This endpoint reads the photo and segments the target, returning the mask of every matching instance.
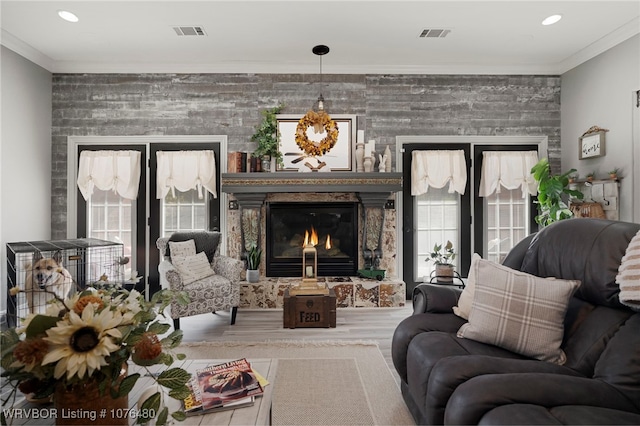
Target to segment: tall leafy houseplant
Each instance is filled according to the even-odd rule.
[[[538,214],[535,218],[536,223],[542,226],[546,226],[560,220],[571,218],[573,214],[565,202],[562,197],[574,197],[578,199],[583,199],[583,194],[579,191],[568,188],[569,180],[569,176],[577,171],[572,169],[565,173],[560,175],[552,175],[550,171],[550,165],[547,158],[543,158],[530,170],[538,184],[538,194],[536,204],[537,204]]]
[[[256,157],[261,158],[268,156],[275,158],[278,164],[282,164],[282,154],[279,150],[279,143],[277,135],[277,122],[276,115],[280,113],[284,107],[283,103],[278,106],[268,109],[262,111],[263,120],[256,128],[256,132],[252,135],[251,140],[257,143],[257,147],[253,154]]]

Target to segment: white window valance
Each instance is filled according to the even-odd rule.
[[[217,198],[216,185],[216,169],[215,156],[213,150],[203,150],[199,151],[157,151],[157,199],[164,199],[170,190],[175,197],[175,190],[185,192],[193,189],[197,189],[199,198],[203,197],[203,187]]]
[[[80,155],[77,184],[85,200],[90,200],[94,187],[102,190],[112,190],[126,199],[133,200],[137,199],[141,168],[141,153],[137,151],[82,151]]]
[[[503,187],[510,190],[521,188],[523,199],[530,194],[533,195],[537,194],[537,184],[531,172],[532,167],[538,162],[538,155],[536,151],[487,151],[483,153],[483,159],[479,192],[479,196],[484,197],[489,196],[495,192],[500,193],[500,188]]]
[[[463,150],[428,150],[426,151],[412,151],[411,179],[411,193],[415,196],[427,193],[429,187],[438,188],[442,188],[449,182],[449,193],[457,192],[464,195],[467,181],[467,172],[465,159]]]

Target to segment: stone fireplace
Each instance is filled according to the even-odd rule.
[[[301,240],[305,231],[313,225],[323,245],[326,241],[326,234],[334,233],[339,247],[331,249],[318,248],[319,279],[335,290],[339,307],[374,306],[378,307],[405,306],[405,285],[397,276],[396,212],[394,208],[394,193],[402,188],[401,173],[355,173],[351,172],[307,173],[278,172],[274,173],[232,173],[222,175],[221,190],[229,194],[230,208],[227,212],[227,239],[228,255],[242,259],[253,244],[264,250],[260,267],[261,282],[254,284],[244,283],[241,292],[241,308],[281,308],[284,289],[302,278]],[[372,265],[386,271],[386,279],[379,281],[357,277],[357,270]]]

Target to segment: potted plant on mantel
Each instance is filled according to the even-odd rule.
[[[251,138],[252,141],[257,142],[258,145],[252,156],[262,159],[262,171],[271,171],[271,160],[274,159],[276,164],[282,164],[282,154],[279,150],[279,143],[277,133],[277,122],[276,115],[280,113],[284,107],[283,103],[278,106],[268,109],[262,111],[263,119],[261,123],[256,127],[256,131]]]
[[[438,282],[450,283],[453,282],[454,270],[453,260],[455,259],[456,255],[451,241],[447,241],[444,247],[440,244],[435,244],[432,252],[429,258],[425,259],[427,261],[433,261],[435,265],[436,271],[435,271]]]
[[[247,255],[247,263],[246,280],[251,283],[255,283],[259,282],[259,267],[262,253],[262,249],[258,248],[254,245],[252,246]]]

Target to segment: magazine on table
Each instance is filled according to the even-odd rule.
[[[252,369],[249,362],[245,358],[225,363],[211,366],[198,370],[188,385],[192,394],[184,400],[185,414],[190,415],[235,408],[254,404],[256,394],[260,395],[264,392],[261,382]]]

